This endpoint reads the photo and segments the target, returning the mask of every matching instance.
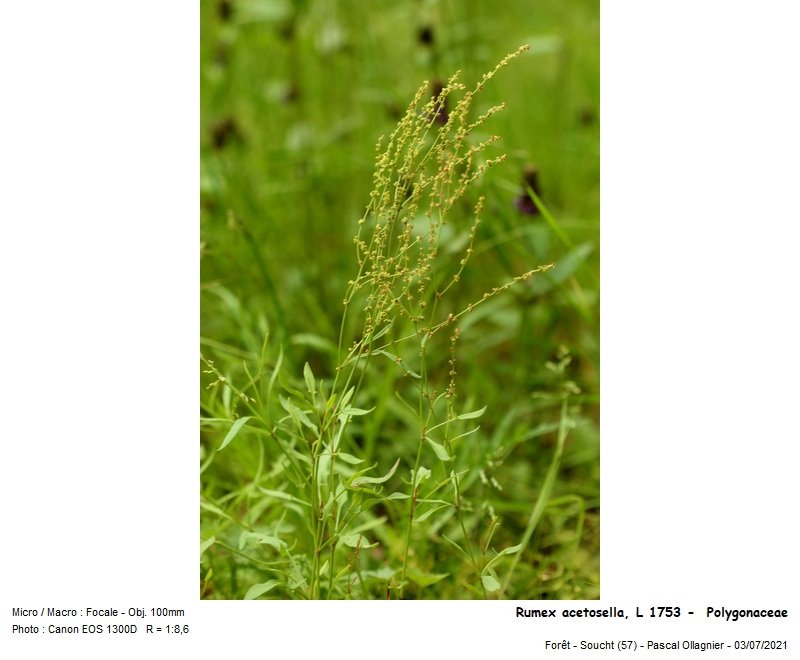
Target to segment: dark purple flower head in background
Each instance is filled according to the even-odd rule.
[[[417,38],[419,43],[424,46],[429,47],[433,46],[435,43],[435,35],[433,26],[425,24],[419,27],[417,34]]]
[[[533,216],[539,215],[539,210],[529,193],[528,188],[532,189],[537,196],[541,198],[541,192],[538,174],[538,168],[534,165],[527,165],[523,170],[522,176],[523,182],[520,192],[513,202],[515,208],[522,214]]]

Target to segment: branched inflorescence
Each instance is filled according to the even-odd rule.
[[[397,126],[387,139],[381,138],[376,147],[376,163],[370,200],[354,238],[359,270],[355,279],[350,281],[344,300],[346,312],[357,295],[364,294],[363,323],[360,335],[340,358],[340,367],[366,354],[377,331],[401,317],[410,320],[415,328],[414,336],[429,336],[453,322],[486,299],[548,267],[535,268],[492,290],[460,312],[437,319],[437,303],[459,280],[471,256],[484,205],[482,196],[474,206],[468,240],[453,274],[444,279],[435,276],[443,231],[452,209],[465,194],[470,185],[483,176],[487,169],[506,159],[504,154],[491,158],[482,158],[483,151],[501,138],[495,135],[470,145],[469,136],[506,105],[494,105],[472,122],[469,117],[475,96],[496,73],[529,47],[523,46],[506,57],[470,90],[460,81],[460,72],[456,72],[436,95],[426,100],[430,87],[427,81],[420,87]],[[452,97],[464,92],[442,125],[442,112]]]

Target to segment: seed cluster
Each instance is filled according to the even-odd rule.
[[[547,267],[532,270],[491,291],[459,313],[436,318],[437,302],[458,281],[472,253],[484,203],[482,196],[473,208],[468,240],[451,277],[443,278],[437,264],[443,232],[451,212],[470,186],[491,167],[505,159],[504,154],[491,158],[482,157],[483,152],[500,137],[493,135],[473,145],[469,139],[470,135],[503,108],[504,104],[495,105],[471,122],[469,116],[475,96],[496,73],[528,48],[524,46],[506,57],[470,90],[460,81],[460,71],[456,73],[430,97],[430,84],[427,80],[418,90],[399,123],[387,139],[381,138],[376,147],[376,162],[370,199],[354,239],[359,270],[355,279],[350,281],[344,300],[346,310],[357,295],[363,295],[363,325],[360,336],[350,346],[341,366],[368,353],[374,336],[400,316],[413,322],[416,336],[429,336],[495,294]],[[444,123],[440,121],[446,108],[451,108]]]

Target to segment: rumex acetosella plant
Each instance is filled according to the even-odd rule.
[[[204,539],[201,552],[230,552],[247,587],[244,598],[419,598],[422,589],[444,579],[459,579],[465,598],[503,596],[535,522],[536,506],[519,545],[496,549],[491,545],[498,518],[490,509],[486,526],[467,490],[486,476],[472,461],[471,443],[480,442],[479,420],[486,407],[463,403],[458,386],[458,349],[462,320],[485,301],[552,266],[541,264],[487,290],[479,298],[463,304],[454,294],[471,260],[484,206],[484,197],[469,200],[472,185],[505,156],[486,156],[497,136],[476,138],[502,104],[473,117],[473,101],[493,76],[524,50],[525,46],[506,57],[470,89],[455,75],[431,98],[428,83],[421,86],[392,134],[378,142],[372,192],[354,238],[355,272],[345,291],[335,368],[327,379],[318,377],[307,362],[299,379],[283,372],[283,350],[271,348],[266,337],[258,364],[244,364],[245,380],[235,384],[210,360],[204,359],[206,372],[214,379],[211,385],[236,413],[218,450],[224,451],[240,434],[258,442],[258,460],[250,483],[215,502],[202,501],[203,515],[219,517],[219,533]],[[460,249],[443,249],[449,224],[462,221],[466,206],[468,219]],[[214,583],[213,568],[202,575],[204,590]],[[223,424],[222,418],[208,417],[204,424]]]

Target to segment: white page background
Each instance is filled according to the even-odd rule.
[[[788,626],[775,621],[733,624],[705,621],[705,606],[787,608],[796,613],[798,582],[797,506],[800,381],[800,121],[798,9],[793,3],[605,2],[602,6],[602,601],[589,607],[676,605],[699,612],[693,620],[632,625],[515,619],[515,603],[378,603],[200,602],[198,598],[197,345],[198,332],[199,19],[196,5],[147,1],[134,3],[84,2],[5,3],[0,10],[0,294],[0,497],[3,529],[0,645],[11,658],[41,658],[72,649],[86,658],[171,657],[180,650],[199,658],[246,652],[266,657],[432,657],[440,653],[540,655],[544,638],[573,639],[717,638],[788,638]],[[69,638],[11,635],[11,607],[185,608],[186,637]],[[566,607],[569,603],[525,603],[525,607]]]

